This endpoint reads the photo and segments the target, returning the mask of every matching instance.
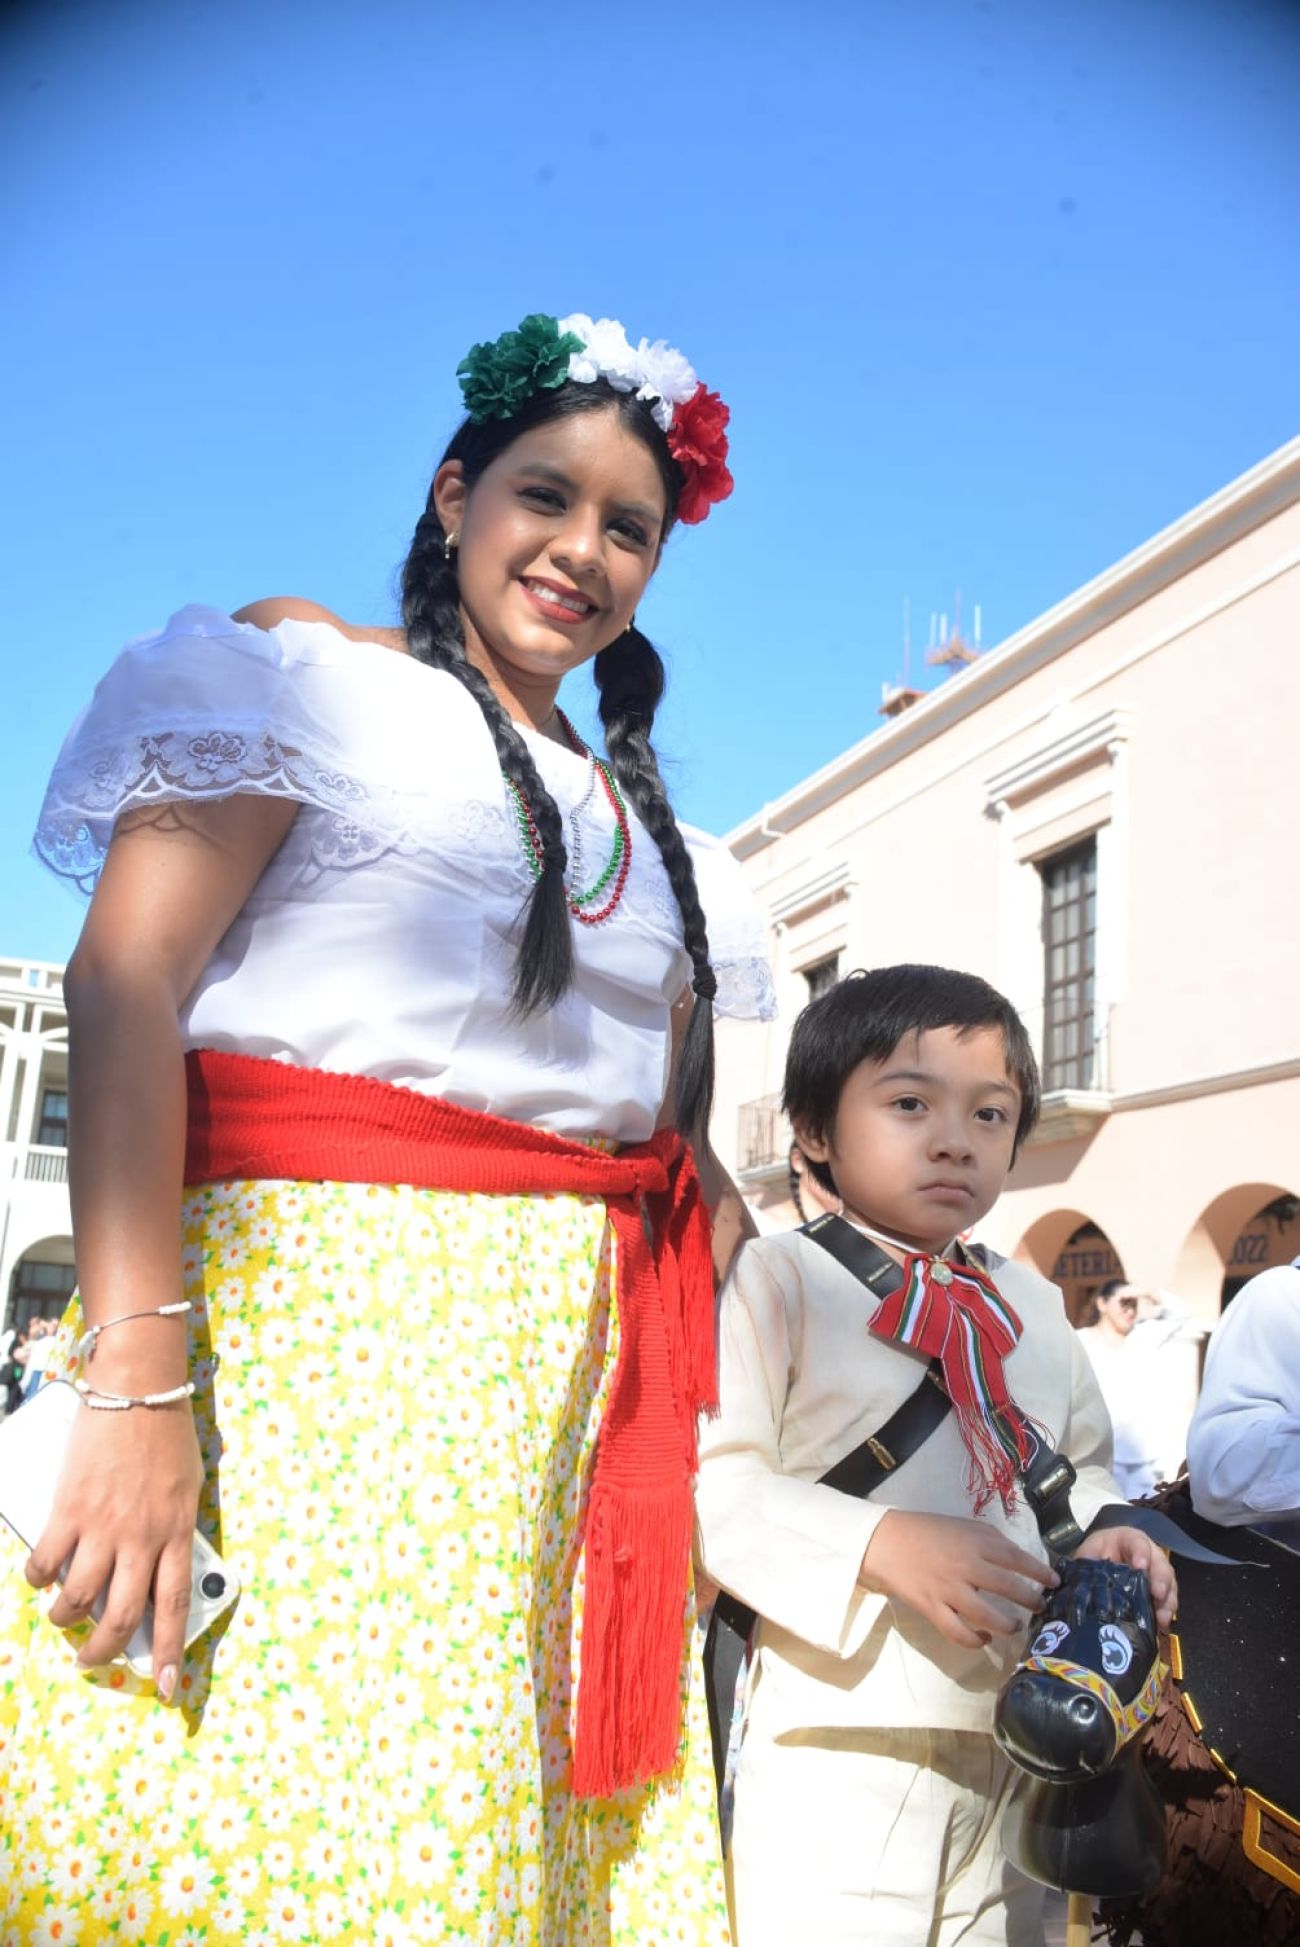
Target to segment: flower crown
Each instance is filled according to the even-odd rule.
[[[632,392],[647,403],[684,478],[676,514],[686,525],[703,521],[713,504],[729,496],[735,483],[727,466],[729,408],[699,380],[685,357],[662,340],[632,345],[619,321],[575,314],[559,319],[535,312],[493,342],[474,345],[457,369],[469,418],[475,422],[514,417],[529,397],[571,381],[588,384],[602,378],[617,391]]]

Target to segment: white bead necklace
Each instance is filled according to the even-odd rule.
[[[584,791],[569,813],[568,820],[569,840],[567,881],[571,889],[581,888],[585,881],[584,862],[585,856],[580,817],[594,798],[596,777],[596,762],[593,751],[587,749],[587,776]]]

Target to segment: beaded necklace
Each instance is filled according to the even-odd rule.
[[[588,757],[588,785],[569,822],[574,838],[572,872],[575,883],[580,883],[583,865],[581,836],[576,819],[593,794],[595,778],[598,774],[615,816],[616,826],[610,859],[596,881],[583,892],[566,887],[566,902],[574,918],[584,925],[597,925],[610,917],[619,904],[627,879],[631,857],[631,832],[624,802],[609,766],[586,746],[564,713],[557,708],[556,715],[574,753]],[[505,778],[512,798],[525,858],[534,880],[541,877],[544,867],[544,850],[533,814],[521,787],[513,779]],[[612,890],[603,905],[596,906],[612,883]]]

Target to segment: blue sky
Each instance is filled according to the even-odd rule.
[[[671,665],[658,739],[684,816],[724,830],[874,727],[882,682],[901,675],[903,600],[910,599],[916,676],[932,612],[980,604],[987,648],[1277,447],[1300,427],[1300,150],[1292,125],[1300,11],[1252,0],[698,0],[636,9],[550,8],[507,0],[188,0],[51,0],[6,11],[0,33],[4,461],[0,495],[7,676],[1,730],[0,953],[61,959],[74,940],[79,908],[25,856],[26,840],[61,733],[119,643],[193,598],[229,607],[271,592],[306,594],[356,621],[392,621],[394,576],[459,402],[453,369],[467,347],[535,310],[586,310],[678,344],[733,408],[734,499],[673,539],[641,618]]]

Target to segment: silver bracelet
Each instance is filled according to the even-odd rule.
[[[194,1396],[195,1386],[193,1380],[163,1392],[138,1396],[131,1396],[105,1392],[93,1387],[84,1379],[78,1378],[73,1382],[84,1404],[94,1409],[120,1411],[136,1407],[159,1407],[176,1403]]]
[[[91,1325],[77,1343],[76,1356],[87,1365],[92,1361],[101,1334],[114,1326],[148,1317],[166,1317],[182,1315],[193,1310],[192,1301],[182,1300],[153,1309],[137,1311]]]

